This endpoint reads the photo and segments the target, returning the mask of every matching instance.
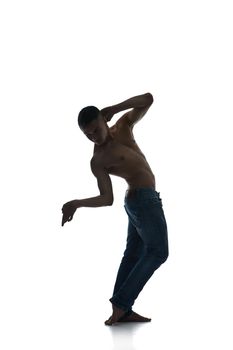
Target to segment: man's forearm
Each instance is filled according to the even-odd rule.
[[[78,207],[96,207],[107,206],[112,204],[112,202],[105,197],[106,196],[100,195],[98,196],[89,198],[78,200],[77,199],[77,203]]]
[[[151,93],[148,93],[136,96],[135,96],[124,101],[118,104],[111,106],[113,113],[115,114],[121,111],[132,108],[137,108],[144,107],[147,105],[152,103],[153,101],[153,97]]]

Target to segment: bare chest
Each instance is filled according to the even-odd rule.
[[[133,175],[131,174],[135,172],[135,170],[144,168],[148,166],[145,157],[134,140],[134,136],[130,130],[118,130],[114,129],[114,140],[105,147],[104,149],[96,151],[95,155],[108,172],[108,173],[119,176],[122,176],[126,178]]]

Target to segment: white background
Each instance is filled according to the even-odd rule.
[[[0,11],[1,59],[0,97],[1,101],[1,175],[0,312],[1,350],[16,349],[112,349],[116,350],[161,349],[232,349],[232,253],[232,127],[233,60],[232,35],[233,31],[231,1],[68,1],[1,1]],[[114,204],[110,207],[79,209],[71,222],[61,228],[61,207],[66,201],[99,195],[97,183],[91,172],[89,164],[94,145],[80,132],[77,123],[78,112],[88,104],[102,108],[146,92],[153,93],[154,102],[145,116],[134,128],[134,134],[156,177],[157,189],[160,193],[169,230],[170,257],[149,281],[135,303],[135,311],[152,318],[151,324],[105,327],[104,322],[111,314],[110,298],[118,266],[124,249],[127,227],[127,217],[123,207],[123,200],[127,185],[124,180],[111,175],[114,191]],[[120,113],[111,121],[110,126],[120,117]]]

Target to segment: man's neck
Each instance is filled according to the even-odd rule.
[[[104,142],[100,145],[98,146],[101,147],[105,147],[113,141],[114,139],[113,135],[109,127],[107,127],[107,136]]]

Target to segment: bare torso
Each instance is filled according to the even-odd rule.
[[[128,189],[132,189],[140,187],[151,187],[155,189],[155,177],[143,153],[142,153],[135,140],[131,129],[116,123],[116,124],[109,128],[113,139],[104,146],[95,145],[93,157],[97,157],[99,162],[102,164],[109,174],[121,177],[125,179],[128,185]]]

